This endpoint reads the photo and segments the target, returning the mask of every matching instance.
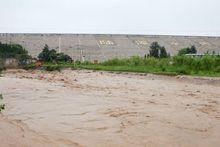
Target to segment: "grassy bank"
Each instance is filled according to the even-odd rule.
[[[145,73],[164,74],[169,75],[188,75],[209,76],[220,76],[220,57],[209,56],[205,56],[201,58],[194,58],[182,56],[176,56],[172,58],[157,59],[155,58],[149,58],[133,57],[125,59],[115,59],[109,60],[97,65],[91,64],[83,65],[79,65],[80,68],[89,69],[99,70],[114,71],[138,72]]]
[[[93,64],[89,62],[82,63],[78,62],[74,63],[58,63],[60,64],[45,63],[42,68],[43,68],[49,71],[58,70],[62,69],[63,68],[73,68],[97,70],[112,71],[129,72],[152,73],[156,74],[175,75],[187,75],[210,76],[220,76],[220,57],[212,56],[205,56],[201,58],[194,58],[182,56],[176,56],[172,58],[156,59],[158,58],[148,58],[134,57],[123,59],[117,59],[117,58],[103,62],[99,64]]]
[[[77,68],[83,69],[96,70],[110,71],[127,72],[145,73],[150,73],[162,75],[168,75],[172,76],[181,75],[185,75],[202,76],[219,77],[220,77],[220,73],[219,72],[207,71],[187,71],[183,68],[167,67],[165,69],[167,70],[164,70],[164,68],[155,68],[154,67],[142,66],[129,67],[125,66],[112,66],[94,65],[82,65]]]

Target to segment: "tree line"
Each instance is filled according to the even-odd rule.
[[[171,56],[167,53],[167,52],[164,46],[162,46],[157,42],[153,42],[150,46],[150,50],[148,55],[149,57],[162,58],[166,58]],[[179,49],[178,55],[180,56],[188,54],[196,54],[197,52],[197,50],[195,46],[193,45],[190,47],[184,48],[180,50]]]
[[[26,61],[32,58],[28,53],[28,51],[24,49],[21,45],[17,44],[4,44],[0,42],[0,60],[3,60],[7,58],[13,58],[18,59],[21,64],[25,64]],[[68,55],[63,53],[59,53],[54,49],[50,49],[48,45],[46,43],[45,45],[41,52],[39,53],[38,58],[40,60],[44,62],[49,62],[53,63],[62,62],[72,62],[72,58]],[[162,58],[166,58],[170,57],[169,53],[167,52],[165,47],[160,45],[158,42],[153,42],[150,46],[150,48],[149,53],[144,57],[149,57]],[[193,45],[190,47],[184,48],[180,50],[179,50],[178,54],[179,56],[189,54],[196,54],[197,52],[197,50],[195,46]]]

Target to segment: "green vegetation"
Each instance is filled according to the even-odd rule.
[[[117,58],[103,62],[99,64],[95,64],[88,62],[80,63],[82,62],[78,61],[74,63],[61,62],[56,64],[52,63],[46,63],[42,65],[42,68],[48,71],[60,70],[64,68],[80,69],[103,70],[108,71],[131,72],[150,73],[168,75],[188,75],[211,76],[220,76],[220,57],[218,56],[210,56],[209,55],[199,58],[188,57],[184,56],[176,56],[172,58],[156,58],[152,57],[144,58],[138,56],[130,57],[132,58],[119,59]],[[30,65],[29,68],[35,68],[35,65]]]
[[[5,104],[2,104],[1,102],[3,99],[3,97],[1,93],[0,96],[0,112],[5,109]]]
[[[166,51],[165,47],[161,46],[158,42],[153,42],[150,47],[150,51],[148,57],[145,56],[144,58],[136,56],[129,58],[119,59],[117,58],[106,61],[99,64],[94,64],[90,62],[85,62],[81,63],[80,61],[75,61],[73,64],[71,57],[62,53],[58,53],[53,49],[49,49],[49,45],[45,45],[42,51],[38,56],[39,60],[43,61],[43,65],[28,64],[25,68],[28,69],[35,69],[37,65],[37,67],[48,71],[52,71],[57,70],[59,71],[64,68],[70,68],[74,69],[78,68],[83,69],[102,70],[113,71],[139,72],[146,73],[165,74],[170,75],[177,75],[181,74],[188,75],[214,76],[220,76],[220,56],[208,55],[198,58],[184,56],[185,54],[192,53],[197,53],[196,47],[193,46],[180,50],[178,55],[170,58]],[[17,58],[21,59],[25,63],[29,56],[26,50],[22,46],[15,44],[0,44],[0,73],[4,68],[2,63],[2,59],[9,58]]]
[[[189,54],[196,54],[197,52],[197,50],[195,46],[193,44],[193,46],[186,48],[181,49],[178,53],[179,56]]]
[[[46,62],[51,62],[55,63],[60,62],[72,62],[72,61],[71,57],[62,53],[57,53],[56,50],[52,49],[50,50],[48,45],[46,43],[42,51],[39,55],[39,57],[38,55],[39,60]]]
[[[17,44],[2,44],[0,41],[0,70],[3,69],[3,60],[7,59],[8,58],[13,58],[18,60],[19,64],[20,65],[22,66],[26,64],[29,59],[31,59],[31,56],[28,55],[28,53],[21,45]]]
[[[211,76],[220,76],[220,57],[212,56],[205,56],[201,58],[196,58],[181,56],[176,56],[172,58],[165,58],[161,59],[153,58],[148,58],[134,57],[127,59],[115,59],[109,60],[98,65],[91,64],[87,65],[81,65],[78,67],[82,68],[99,70],[116,71],[136,72],[151,73],[159,74],[176,75],[190,75]]]
[[[168,57],[167,51],[166,50],[164,46],[160,46],[158,42],[153,42],[150,47],[149,55],[147,56],[151,57],[160,58],[164,58]]]
[[[16,58],[18,54],[19,55],[27,55],[28,53],[21,45],[15,44],[2,44],[0,41],[0,58],[4,59],[7,58]]]

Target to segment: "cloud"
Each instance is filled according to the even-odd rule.
[[[219,8],[220,4],[219,0],[161,0],[79,0],[6,0],[0,0],[2,6],[0,12],[2,16],[2,20],[0,24],[0,32],[33,32],[78,33],[96,33],[139,34],[160,34],[205,35],[220,35],[220,10]]]

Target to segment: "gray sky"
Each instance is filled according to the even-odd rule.
[[[162,34],[185,35],[199,35],[220,36],[220,0],[0,0],[0,6],[1,4],[0,12],[1,16],[0,21],[0,32],[4,33],[9,32],[32,33],[101,33],[124,34]]]

